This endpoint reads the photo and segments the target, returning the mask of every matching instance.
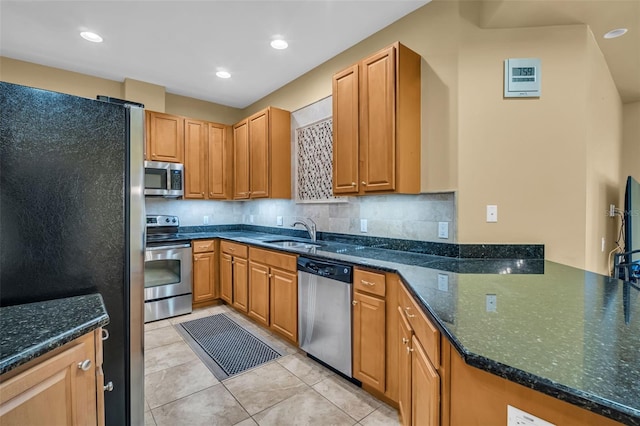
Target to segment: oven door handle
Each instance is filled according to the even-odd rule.
[[[147,251],[166,250],[171,249],[186,248],[191,247],[191,243],[186,243],[184,244],[170,245],[162,246],[158,246],[148,247],[147,245],[146,249]]]

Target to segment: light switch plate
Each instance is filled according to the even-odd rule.
[[[204,225],[208,225],[209,223],[209,217],[210,216],[207,215],[203,216],[203,223]]]
[[[486,210],[486,221],[489,222],[498,222],[498,206],[496,205],[487,205]]]
[[[438,236],[439,238],[448,239],[448,230],[449,230],[448,226],[448,222],[438,222]]]
[[[439,273],[438,276],[438,290],[445,292],[448,292],[448,280],[449,278],[447,274],[443,274]]]
[[[495,294],[486,294],[486,312],[497,312],[497,295]]]
[[[277,216],[277,226],[283,226],[283,216]]]
[[[367,219],[361,219],[360,222],[360,231],[364,233],[368,232]]]
[[[512,406],[507,405],[507,411],[508,419],[507,426],[555,426],[555,425]]]

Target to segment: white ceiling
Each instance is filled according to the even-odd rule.
[[[164,86],[168,92],[239,108],[244,108],[358,42],[425,4],[431,0],[294,0],[281,1],[211,0],[188,1],[170,0],[139,0],[133,1],[95,0],[56,1],[0,0],[0,55],[12,58],[119,81],[130,78]],[[589,24],[608,64],[614,80],[624,102],[640,101],[640,0],[483,0],[477,24],[483,27],[492,28],[575,24]],[[629,27],[629,33],[619,39],[603,40],[604,32],[621,26]],[[90,30],[103,36],[104,44],[89,43],[78,36],[81,30]],[[290,47],[282,52],[272,49],[268,44],[276,35],[288,39]],[[225,80],[214,77],[217,70],[231,71],[232,78]]]
[[[164,86],[168,92],[239,108],[244,108],[414,10],[429,2],[425,0],[350,1],[346,0],[322,1],[313,0],[293,1],[221,1],[96,1],[15,1],[1,0],[0,5],[0,55],[21,60],[119,81],[126,77]],[[84,41],[78,34],[85,29],[100,34],[105,42],[97,44]],[[268,44],[276,36],[283,36],[289,43],[289,48],[279,52]],[[215,77],[217,70],[228,70],[233,76],[225,80]]]

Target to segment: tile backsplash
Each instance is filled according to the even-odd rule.
[[[204,216],[208,216],[209,224],[250,224],[273,227],[277,227],[277,216],[283,216],[283,226],[288,229],[297,219],[309,217],[315,221],[319,231],[346,234],[453,243],[457,241],[454,193],[403,195],[389,195],[358,197],[347,197],[345,202],[321,203],[297,203],[293,200],[276,200],[270,199],[232,202],[227,201],[177,200],[154,198],[146,198],[146,209],[148,214],[170,214],[180,216],[181,226],[196,226],[204,224]],[[449,222],[449,239],[438,238],[438,222]],[[360,232],[360,219],[367,219],[368,233]]]

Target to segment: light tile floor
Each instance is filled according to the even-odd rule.
[[[210,308],[198,310],[189,315],[159,321],[145,325],[145,426],[254,425],[321,425],[399,425],[397,411],[309,358],[302,352],[276,335],[252,323],[242,315],[224,304]],[[251,332],[262,337],[271,345],[287,355],[222,381],[217,380],[214,376],[174,329],[177,323],[224,312]]]

